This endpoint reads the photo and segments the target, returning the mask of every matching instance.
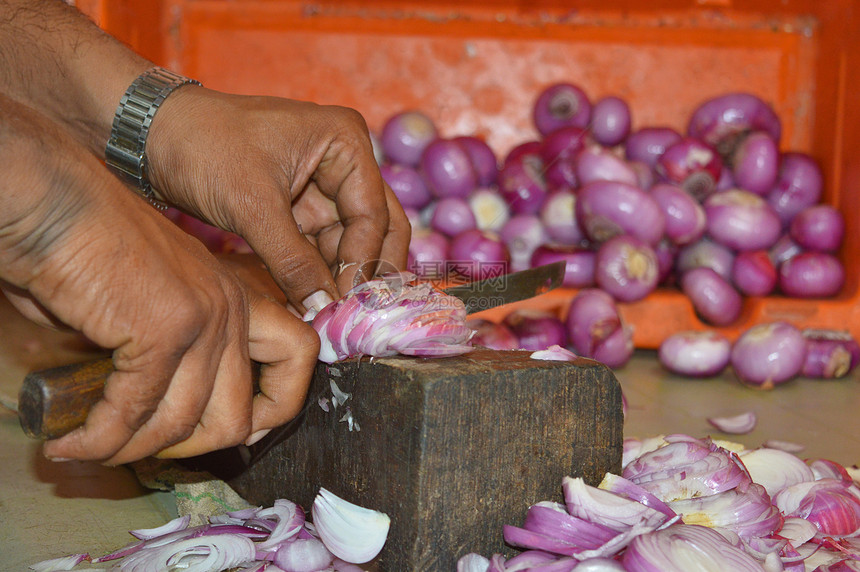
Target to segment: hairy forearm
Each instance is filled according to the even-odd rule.
[[[102,31],[74,8],[59,0],[0,0],[0,92],[41,111],[52,119],[65,125],[84,145],[101,156],[108,137],[115,109],[126,88],[141,73],[152,64]]]

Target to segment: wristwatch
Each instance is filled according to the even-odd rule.
[[[201,85],[198,81],[194,80],[157,66],[148,70],[135,79],[122,97],[117,108],[105,152],[105,163],[149,202],[154,206],[162,210],[167,208],[166,204],[157,198],[147,177],[146,142],[152,120],[160,106],[171,93],[180,87],[188,84]]]

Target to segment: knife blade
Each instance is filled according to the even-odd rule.
[[[77,364],[72,364],[29,373],[25,378],[19,394],[18,414],[21,427],[28,436],[43,439],[56,439],[83,425],[91,407],[102,398],[104,385],[114,368],[110,357]],[[470,314],[479,311],[530,298],[542,294],[559,286],[564,276],[565,262],[557,262],[536,268],[444,288],[443,291],[462,300]]]

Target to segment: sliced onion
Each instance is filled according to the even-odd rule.
[[[804,445],[788,441],[777,439],[768,439],[762,446],[766,448],[780,450],[789,453],[796,454],[802,452],[806,448]]]
[[[739,251],[768,249],[775,243],[782,233],[781,223],[775,211],[758,195],[739,189],[733,189],[712,195],[705,200],[704,207],[707,218],[707,229],[710,236],[716,241],[728,247]]]
[[[674,129],[667,127],[645,127],[629,135],[625,143],[625,154],[628,160],[635,161],[641,161],[653,168],[666,149],[680,140],[682,136]]]
[[[745,383],[766,389],[770,389],[791,379],[800,373],[806,354],[806,343],[800,330],[787,322],[774,322],[754,326],[743,333],[734,344],[731,354],[731,363],[737,377]]]
[[[190,515],[185,515],[176,518],[159,527],[148,529],[140,529],[128,531],[130,534],[136,538],[143,540],[147,540],[155,537],[185,529],[187,528],[190,521]]]
[[[489,568],[490,562],[488,559],[476,553],[469,553],[459,558],[457,564],[457,572],[487,572]]]
[[[275,554],[273,563],[288,572],[316,572],[324,569],[332,563],[333,557],[321,540],[312,537],[295,539],[282,545]]]
[[[562,127],[569,126],[584,128],[589,124],[592,106],[585,92],[577,86],[569,83],[558,83],[546,87],[539,95],[533,107],[533,121],[538,131],[544,136]]]
[[[835,252],[840,248],[844,236],[845,228],[844,217],[840,211],[829,205],[815,205],[801,210],[791,221],[789,231],[793,240],[805,250],[819,252]]]
[[[380,143],[384,154],[390,161],[411,166],[418,166],[422,153],[429,143],[437,138],[437,130],[432,120],[423,113],[416,111],[406,111],[396,114],[388,119],[383,127],[380,137]]]
[[[579,358],[575,353],[559,345],[551,345],[547,349],[536,351],[530,354],[530,358],[545,361],[574,361]]]
[[[681,278],[681,287],[686,296],[690,299],[699,317],[707,323],[719,326],[731,325],[740,315],[743,302],[741,296],[733,286],[710,268],[700,267],[685,272]]]
[[[665,222],[665,234],[674,244],[683,246],[699,240],[704,234],[706,227],[706,218],[704,208],[691,195],[676,185],[666,184],[656,184],[650,191],[650,195],[657,203],[663,214]]]
[[[562,485],[566,505],[571,515],[617,531],[622,532],[636,525],[657,526],[667,521],[667,516],[658,510],[646,506],[640,503],[588,485],[580,478],[563,477]]]
[[[815,252],[802,252],[781,264],[779,270],[779,287],[786,295],[799,298],[819,298],[835,296],[841,289],[845,280],[845,270],[840,260],[831,254]]]
[[[503,323],[512,331],[517,338],[519,348],[533,351],[542,350],[554,345],[565,346],[567,342],[567,335],[563,324],[560,319],[553,314],[545,311],[525,308],[520,308],[509,313],[505,318]]]
[[[773,500],[776,506],[788,516],[795,516],[806,519],[813,523],[823,535],[838,536],[850,536],[860,533],[860,489],[854,484],[847,484],[842,481],[833,479],[821,479],[810,482],[804,482],[785,488],[776,495]]]
[[[613,96],[607,96],[594,103],[589,126],[593,137],[600,144],[610,147],[622,143],[630,132],[631,120],[630,108],[623,99]]]
[[[227,569],[255,560],[256,552],[254,543],[250,538],[237,534],[220,534],[183,539],[158,546],[153,546],[135,552],[125,557],[121,564],[121,570],[131,572],[160,572],[166,570],[181,569],[190,572],[208,572]]]
[[[566,287],[573,288],[585,288],[594,286],[595,277],[596,252],[587,248],[550,244],[544,244],[536,248],[531,257],[531,266],[536,267],[560,261],[565,261],[565,272],[562,284]]]
[[[801,482],[812,481],[814,477],[812,471],[801,459],[790,453],[781,450],[768,448],[761,448],[742,452],[740,456],[753,481],[765,487],[769,495],[773,496],[783,489]]]
[[[656,201],[644,191],[630,184],[608,181],[597,181],[584,186],[578,192],[576,204],[576,214],[578,222],[588,238],[596,242],[603,242],[620,234],[628,234],[654,246],[662,239],[665,226],[663,215]]]
[[[860,361],[860,346],[849,332],[817,329],[804,329],[802,333],[806,341],[807,351],[801,374],[807,377],[832,379],[844,377],[855,368]]]
[[[383,513],[356,505],[345,500],[322,487],[314,501],[312,510],[315,527],[322,541],[331,553],[347,562],[358,564],[368,562],[380,552],[387,538],[390,524],[390,518]]]
[[[755,413],[751,411],[728,417],[711,417],[707,419],[710,424],[724,433],[735,434],[745,434],[750,432],[755,428],[757,421],[757,417]]]
[[[85,553],[80,553],[46,560],[29,565],[27,569],[36,572],[62,572],[70,570],[82,562],[90,560],[89,555]]]
[[[656,254],[651,246],[631,235],[619,235],[608,240],[601,245],[597,253],[595,263],[595,283],[618,300],[624,302],[631,302],[643,299],[656,288],[660,276]]]
[[[731,530],[743,538],[767,536],[782,527],[782,516],[778,508],[772,504],[771,499],[762,485],[754,483],[748,483],[730,490],[723,491],[716,494],[674,501],[667,504],[681,516],[685,524],[699,524]]]

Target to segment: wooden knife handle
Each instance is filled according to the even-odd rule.
[[[41,439],[56,439],[83,425],[92,406],[102,398],[105,382],[114,369],[111,357],[32,372],[26,376],[19,394],[18,413],[21,427],[28,436]]]

